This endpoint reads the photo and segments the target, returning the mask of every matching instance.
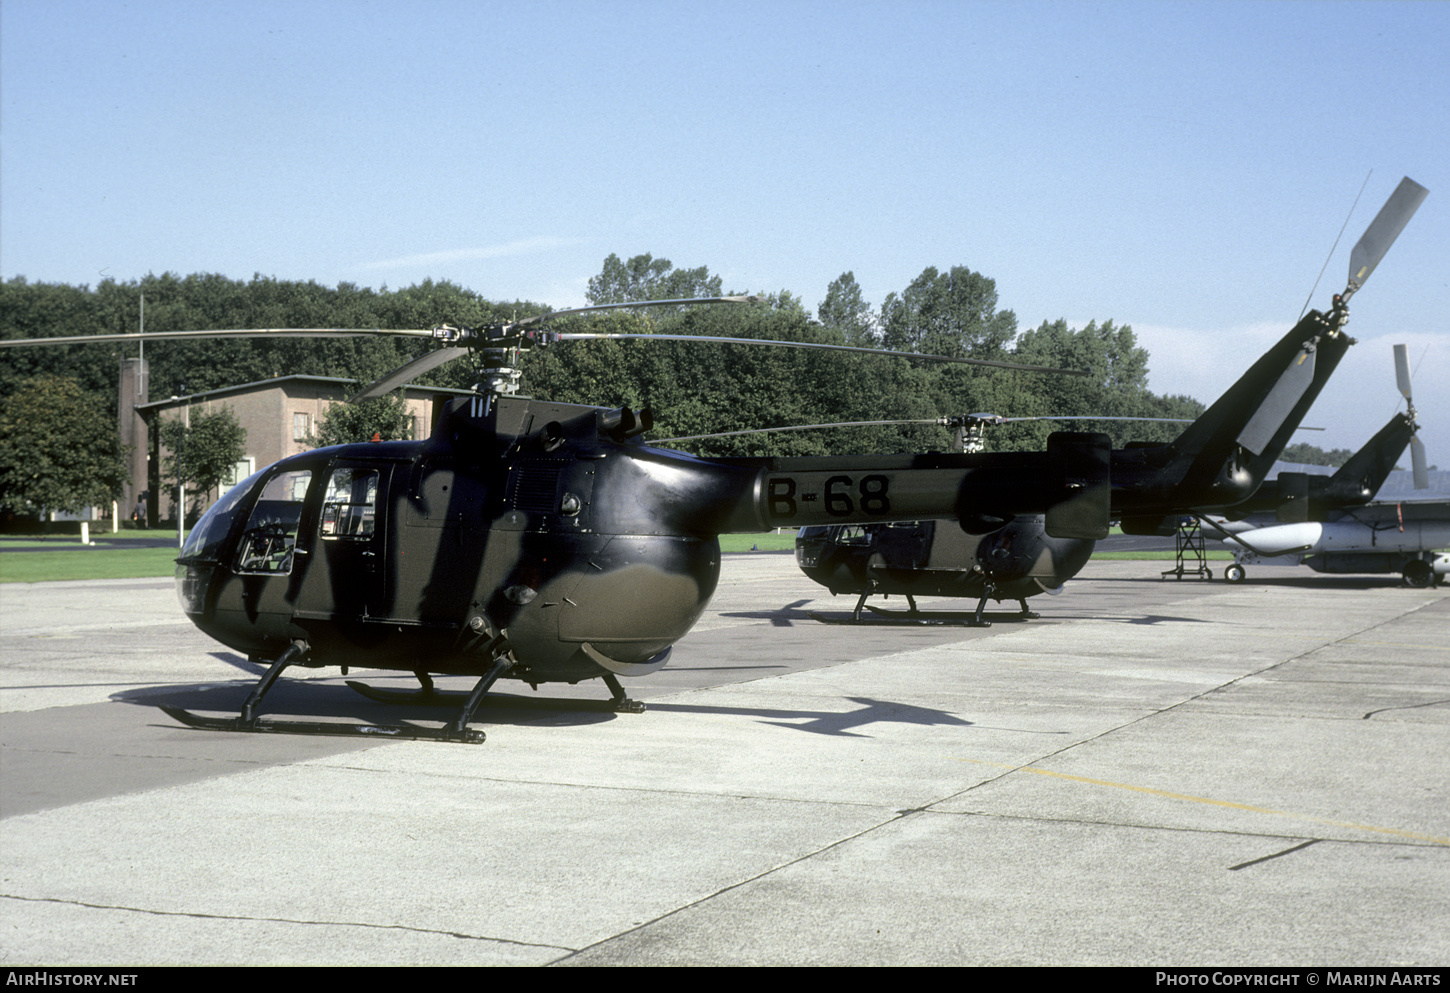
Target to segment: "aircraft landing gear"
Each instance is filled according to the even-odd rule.
[[[1402,573],[1405,584],[1413,588],[1426,588],[1432,585],[1435,579],[1435,574],[1430,564],[1422,559],[1415,559],[1406,564]]]
[[[1246,570],[1239,563],[1235,563],[1228,566],[1224,572],[1224,579],[1230,583],[1240,583],[1246,578]]]

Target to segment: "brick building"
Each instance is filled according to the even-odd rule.
[[[121,362],[119,417],[122,441],[132,451],[131,474],[121,498],[122,516],[129,516],[141,494],[147,494],[148,519],[153,526],[164,519],[174,520],[175,489],[157,478],[163,455],[158,449],[156,425],[164,420],[187,419],[192,412],[228,409],[246,431],[245,454],[221,489],[272,463],[311,448],[306,439],[315,432],[322,417],[330,406],[344,401],[357,388],[354,382],[345,378],[293,375],[151,402],[146,399],[146,370],[144,360],[128,359]],[[415,440],[425,437],[431,428],[435,401],[469,393],[468,391],[406,385],[402,389],[411,425],[406,438],[386,440]]]

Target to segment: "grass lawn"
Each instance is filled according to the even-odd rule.
[[[768,532],[760,534],[743,534],[721,535],[719,539],[722,552],[777,551],[793,551],[795,546],[795,530],[791,529],[783,532]]]
[[[0,536],[0,583],[127,578],[168,577],[174,574],[174,561],[178,552],[174,532],[152,531],[92,532],[93,544],[86,546],[80,544],[78,535],[34,536]],[[147,547],[159,540],[168,542],[164,547]]]

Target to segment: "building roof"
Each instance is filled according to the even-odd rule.
[[[176,396],[136,405],[135,409],[144,413],[159,411],[188,404],[258,391],[264,389],[285,388],[285,384],[312,384],[318,386],[337,387],[340,392],[355,388],[356,381],[348,378],[295,374],[182,396]],[[466,396],[473,395],[470,390],[409,384],[400,388],[407,394]]]

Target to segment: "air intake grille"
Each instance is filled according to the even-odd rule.
[[[565,462],[556,460],[525,462],[516,470],[513,497],[513,504],[516,509],[533,513],[555,513],[558,508],[558,492],[559,480],[565,467]]]

